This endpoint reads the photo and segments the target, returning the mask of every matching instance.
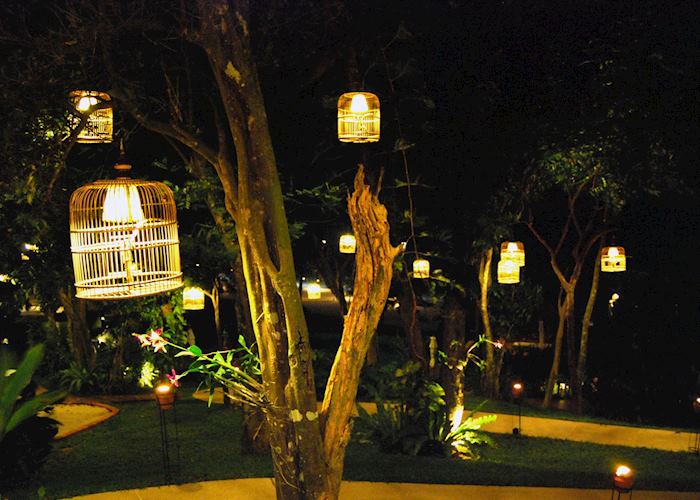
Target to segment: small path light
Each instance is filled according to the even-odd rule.
[[[512,429],[513,435],[517,435],[520,433],[522,425],[521,418],[521,406],[522,398],[524,391],[524,386],[522,382],[514,382],[511,388],[511,392],[512,396],[518,405],[518,426]]]
[[[170,442],[168,431],[168,424],[166,416],[166,411],[172,415],[172,420],[175,430],[175,440],[177,455],[177,463],[179,464],[180,459],[179,438],[177,416],[175,410],[175,394],[173,386],[168,383],[162,383],[155,387],[155,395],[156,401],[159,411],[162,457],[164,474],[164,481],[168,484],[171,480]]]
[[[620,499],[622,493],[629,493],[631,499],[635,478],[634,471],[624,464],[617,467],[613,476],[613,486],[611,494],[611,499],[613,499],[616,491],[617,493],[617,499]]]

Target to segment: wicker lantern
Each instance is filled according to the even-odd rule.
[[[513,261],[520,267],[525,266],[525,252],[523,243],[519,241],[516,242],[506,241],[501,244],[501,260],[509,260]]]
[[[350,234],[344,234],[340,236],[339,243],[339,252],[347,254],[354,254],[356,250],[356,239],[354,235]]]
[[[614,484],[614,488],[623,492],[629,491],[634,487],[635,478],[634,471],[625,465],[620,465],[615,471],[613,478]]]
[[[498,262],[497,271],[497,281],[501,284],[515,284],[520,282],[520,266],[515,261],[502,259]]]
[[[70,96],[77,110],[83,114],[89,113],[85,127],[80,132],[77,138],[77,142],[82,143],[111,143],[113,131],[113,113],[111,105],[105,104],[111,101],[110,96],[103,92],[81,90],[77,90],[70,93]],[[98,109],[91,109],[99,105]],[[79,122],[79,117],[75,122]]]
[[[428,260],[422,259],[417,259],[413,261],[413,278],[421,279],[425,279],[429,278],[430,274],[430,264]]]
[[[163,183],[121,177],[114,180],[100,180],[81,187],[72,194],[70,201],[70,223],[71,245],[77,297],[96,300],[132,298],[166,292],[179,288],[182,284],[175,204],[172,191]],[[116,165],[117,170],[128,170],[129,165]]]
[[[626,271],[626,257],[624,248],[619,246],[613,246],[611,247],[604,247],[602,251],[601,260],[601,272],[621,272]]]
[[[183,309],[192,311],[197,310],[203,310],[205,303],[205,296],[204,292],[201,288],[197,287],[185,287],[183,291]]]
[[[312,283],[307,285],[306,289],[307,293],[307,298],[311,300],[315,300],[320,299],[321,295],[321,288],[319,284],[317,283]]]
[[[377,96],[371,93],[365,92],[349,92],[341,95],[338,102],[338,137],[341,142],[363,143],[368,142],[375,142],[379,141],[380,131],[380,109],[379,100]]]

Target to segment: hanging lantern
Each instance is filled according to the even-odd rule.
[[[354,235],[350,234],[344,234],[340,236],[339,243],[339,252],[347,254],[354,254],[356,250],[356,239]]]
[[[110,96],[103,92],[81,90],[77,90],[70,93],[70,96],[75,106],[76,110],[83,114],[89,113],[85,126],[80,132],[77,138],[77,142],[82,143],[111,143],[113,131],[113,111],[111,105],[105,104],[111,101]],[[76,125],[80,122],[80,118],[76,116]],[[98,110],[93,108],[99,105]]]
[[[70,234],[77,298],[101,300],[130,298],[151,295],[178,289],[182,284],[175,203],[172,192],[164,183],[120,177],[114,180],[100,180],[78,188],[72,195],[70,201]],[[116,170],[128,170],[130,165],[116,165]]]
[[[619,246],[613,246],[611,247],[604,247],[602,251],[601,260],[601,272],[621,272],[626,271],[626,257],[624,248]]]
[[[509,260],[513,261],[520,267],[525,266],[525,252],[523,243],[519,241],[514,242],[506,241],[501,244],[501,260]]]
[[[321,288],[319,284],[317,283],[312,283],[307,285],[306,289],[307,293],[307,298],[313,300],[320,299],[321,295]]]
[[[380,134],[380,109],[379,100],[377,96],[371,93],[365,92],[349,92],[341,95],[338,101],[338,137],[341,142],[363,143],[368,142],[378,142]]]
[[[185,287],[183,291],[183,310],[203,310],[205,303],[205,296],[204,292],[201,288],[197,287]]]
[[[417,259],[413,261],[413,278],[421,279],[425,279],[429,278],[430,274],[430,264],[428,260],[422,259]]]
[[[515,261],[509,260],[499,260],[497,268],[497,281],[501,284],[515,284],[520,282],[520,266]]]

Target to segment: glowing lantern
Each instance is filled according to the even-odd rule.
[[[355,143],[376,142],[379,140],[380,132],[380,111],[379,100],[376,95],[366,92],[350,92],[341,95],[338,102],[338,137],[341,142],[351,142]]]
[[[523,394],[524,388],[523,384],[519,382],[517,382],[512,385],[511,390],[511,391],[513,398],[517,400],[521,398]]]
[[[424,279],[429,278],[430,274],[430,264],[428,260],[422,259],[416,259],[413,263],[413,277],[419,279]]]
[[[634,484],[634,473],[628,466],[622,465],[616,469],[614,476],[614,484],[615,488],[621,490],[626,491],[631,490]]]
[[[307,298],[313,300],[320,299],[321,295],[321,288],[319,284],[317,283],[310,283],[312,284],[308,284],[306,288],[307,292]]]
[[[356,238],[351,234],[344,234],[340,236],[339,243],[339,252],[342,253],[351,254],[355,253],[356,249]]]
[[[525,266],[525,254],[524,247],[523,243],[519,241],[515,242],[506,241],[501,244],[501,260],[509,260],[513,261],[520,267]]]
[[[160,410],[172,410],[174,405],[175,393],[170,384],[159,384],[155,389],[155,393],[156,401]]]
[[[70,201],[70,234],[77,298],[102,300],[109,299],[122,299],[151,295],[174,290],[182,286],[175,202],[171,190],[164,183],[120,177],[114,180],[100,180],[81,187],[72,194]],[[117,170],[128,170],[130,165],[116,165]]]
[[[70,93],[71,100],[72,99],[77,111],[83,114],[89,113],[85,126],[80,132],[77,138],[77,142],[82,143],[111,143],[113,131],[113,113],[111,105],[105,105],[111,101],[110,95],[102,92],[82,90],[77,90]],[[81,120],[76,117],[76,125]],[[99,105],[99,109],[92,109],[92,108]]]
[[[624,248],[619,246],[613,246],[611,247],[604,247],[602,251],[601,260],[601,272],[621,272],[626,271],[626,257]]]
[[[499,260],[497,268],[497,281],[501,284],[515,284],[520,282],[520,266],[515,261],[509,260]]]
[[[204,310],[205,296],[204,292],[201,288],[195,287],[186,287],[183,291],[183,309],[188,310]]]

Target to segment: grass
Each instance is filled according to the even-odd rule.
[[[384,454],[372,445],[352,442],[347,451],[345,479],[352,480],[415,482],[457,484],[529,485],[592,488],[609,487],[611,470],[619,463],[627,463],[637,471],[637,487],[643,489],[700,491],[700,460],[697,455],[639,449],[492,434],[496,447],[482,449],[482,460],[472,461]],[[12,499],[36,498],[38,489],[43,485],[48,499],[163,484],[158,414],[153,402],[135,402],[120,405],[120,414],[101,425],[58,442],[39,476],[27,487],[7,494]],[[219,479],[272,476],[272,468],[269,454],[258,456],[244,455],[241,450],[241,418],[238,412],[218,406],[207,409],[206,404],[188,398],[176,403],[180,448],[180,472],[174,475],[179,483]],[[176,451],[171,449],[171,461],[176,462]],[[172,441],[174,432],[172,425],[168,428]]]

